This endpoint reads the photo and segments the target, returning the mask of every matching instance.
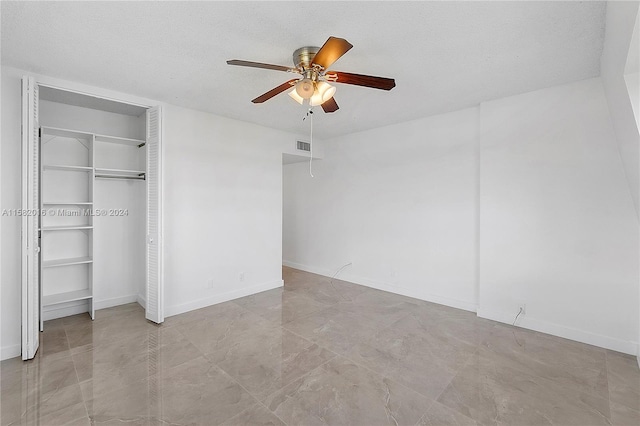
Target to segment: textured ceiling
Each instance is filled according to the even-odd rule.
[[[333,114],[315,114],[314,134],[325,138],[467,107],[484,101],[599,75],[599,63],[603,42],[606,4],[597,2],[185,2],[2,2],[2,64],[56,77],[81,82],[298,133],[306,133],[308,125],[301,120],[306,110],[283,94],[261,105],[253,105],[250,100],[292,77],[291,73],[229,66],[224,61],[234,58],[292,66],[291,52],[304,45],[320,45],[331,35],[345,38],[355,46],[331,68],[335,70],[396,78],[397,87],[390,92],[339,84],[335,97],[341,109]]]

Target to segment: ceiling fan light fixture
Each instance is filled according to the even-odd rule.
[[[333,97],[336,91],[336,87],[335,87],[324,81],[320,81],[322,82],[318,82],[317,87],[316,86],[318,92],[321,96],[323,102],[326,101],[332,97]]]
[[[309,78],[305,78],[297,82],[295,86],[295,90],[300,97],[304,99],[308,99],[312,97],[315,91],[314,82]]]
[[[302,105],[304,101],[304,99],[299,95],[298,94],[295,88],[292,89],[292,90],[288,92],[288,95],[297,102]]]
[[[324,101],[323,102],[322,97],[318,91],[316,91],[309,101],[309,105],[313,107],[313,106],[317,106],[321,105]]]
[[[310,106],[316,106],[321,105],[328,100],[332,98],[336,91],[336,88],[324,81],[319,81],[316,86],[316,90],[314,94],[310,100]]]

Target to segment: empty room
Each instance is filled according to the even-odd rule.
[[[0,425],[432,425],[640,425],[640,1],[1,1],[0,6],[1,62],[0,83]]]

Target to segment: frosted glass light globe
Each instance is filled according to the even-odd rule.
[[[305,78],[296,83],[295,87],[297,94],[304,99],[309,99],[314,93],[315,89],[312,79]]]

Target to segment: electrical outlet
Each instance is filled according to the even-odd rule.
[[[239,277],[239,279],[241,282],[245,280],[245,272],[240,272]]]

